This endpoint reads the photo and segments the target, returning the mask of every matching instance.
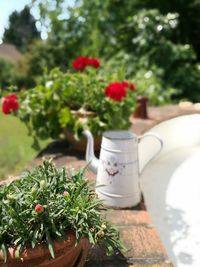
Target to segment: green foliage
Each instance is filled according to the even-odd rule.
[[[109,83],[118,81],[120,82],[124,81],[125,77],[124,73],[119,71],[110,73],[90,68],[87,69],[82,72],[69,72],[63,73],[57,68],[52,70],[49,74],[43,77],[39,84],[35,88],[20,92],[18,95],[20,99],[20,108],[17,115],[27,126],[31,134],[37,138],[49,138],[47,137],[57,138],[62,134],[64,129],[71,130],[77,139],[81,137],[81,131],[88,128],[96,135],[101,135],[103,131],[110,129],[127,129],[130,125],[129,118],[135,107],[135,93],[127,88],[127,96],[118,102],[107,97],[104,91],[105,87],[109,85]]]
[[[3,251],[4,259],[6,262],[8,247],[14,247],[17,253],[16,257],[20,257],[20,253],[28,246],[34,247],[44,242],[46,243],[53,258],[54,254],[52,240],[56,240],[66,239],[67,230],[71,230],[75,232],[77,242],[80,242],[82,237],[86,237],[92,245],[99,243],[103,244],[109,253],[110,249],[123,249],[118,237],[118,231],[107,221],[100,215],[101,201],[96,198],[94,193],[90,188],[87,181],[83,177],[83,170],[74,172],[64,169],[58,170],[50,160],[45,160],[41,165],[31,171],[24,173],[20,179],[0,187],[0,246]],[[42,209],[39,213],[36,207],[39,204]]]
[[[112,68],[118,64],[118,62],[122,62],[128,67],[127,71],[128,77],[133,77],[137,81],[138,89],[140,93],[149,97],[151,104],[162,104],[171,101],[172,96],[180,99],[184,97],[194,101],[199,101],[200,97],[200,78],[198,66],[195,62],[196,60],[196,56],[191,46],[187,45],[174,44],[170,39],[171,39],[178,24],[178,14],[169,14],[166,16],[161,15],[157,10],[142,10],[142,11],[130,18],[128,23],[124,27],[124,31],[130,33],[132,30],[132,37],[129,33],[129,39],[125,39],[128,41],[129,45],[124,44],[127,50],[126,52],[121,51],[108,61],[107,64],[108,69]]]
[[[149,9],[156,8],[164,15],[168,13],[179,13],[179,22],[178,26],[173,35],[173,40],[175,43],[190,44],[198,55],[198,59],[200,59],[200,41],[199,37],[200,21],[199,13],[200,13],[200,0],[184,0],[186,1],[178,0],[170,0],[166,1],[158,0],[139,0],[137,4],[137,9],[145,8]]]
[[[15,45],[19,50],[23,52],[27,50],[28,45],[32,42],[33,39],[41,37],[40,36],[40,35],[36,28],[35,23],[36,22],[33,16],[31,15],[30,10],[28,6],[25,6],[23,10],[19,12],[15,11],[9,16],[9,25],[7,29],[6,28],[4,34],[3,38],[3,42],[7,43],[11,43]]]
[[[153,71],[154,66],[159,70],[162,83],[166,85],[163,87],[175,88],[177,89],[179,98],[184,97],[194,100],[199,101],[200,97],[199,85],[200,81],[199,71],[195,63],[196,59],[196,55],[190,45],[175,45],[170,39],[172,38],[174,30],[178,24],[178,15],[169,13],[167,16],[160,15],[157,10],[145,10],[132,18],[134,19],[129,26],[135,28],[136,36],[137,37],[132,39],[134,52],[138,53],[139,61],[139,66],[145,68],[145,67]],[[194,91],[190,91],[192,86]]]
[[[185,13],[188,9],[191,14],[196,14],[195,8],[199,6],[199,2],[184,2],[176,0],[177,5],[175,7],[173,1],[169,1],[165,3],[158,1],[127,1],[125,6],[122,1],[115,0],[111,1],[89,0],[77,1],[71,9],[62,1],[48,1],[44,2],[39,0],[33,2],[40,3],[40,9],[43,22],[49,21],[49,37],[43,47],[46,55],[52,54],[51,60],[44,55],[43,68],[51,69],[54,66],[60,66],[63,71],[73,57],[80,55],[101,55],[109,69],[109,66],[115,67],[122,64],[126,66],[127,70],[127,78],[132,79],[139,78],[139,90],[150,97],[150,103],[155,104],[165,103],[173,99],[187,98],[198,102],[200,97],[199,87],[200,79],[198,67],[196,64],[197,59],[191,45],[185,44],[191,40],[190,28],[186,25],[186,18]],[[192,25],[198,25],[198,17],[188,18]],[[153,72],[153,75],[151,79],[144,78],[144,74]],[[33,52],[32,62],[29,66],[33,66],[34,60],[34,54]],[[43,54],[39,52],[35,58],[39,58]],[[151,7],[157,7],[163,14]],[[68,11],[69,17],[63,16]],[[198,38],[193,41],[198,43]],[[196,24],[192,22],[196,20]],[[141,87],[143,83],[144,88]]]
[[[43,73],[49,71],[55,67],[58,66],[64,71],[69,63],[69,60],[68,55],[69,51],[67,52],[64,44],[53,44],[48,40],[44,41],[40,40],[37,40],[30,45],[26,54],[25,55],[25,60],[24,60],[27,67],[26,74],[29,78],[31,81],[36,83]]]
[[[137,78],[137,84],[138,92],[140,95],[147,96],[149,101],[149,104],[154,105],[161,105],[172,102],[171,98],[176,92],[177,94],[177,90],[167,84],[164,83],[162,79],[163,70],[158,68],[154,66],[146,72],[144,69],[142,69],[136,73],[135,78],[136,80]]]
[[[131,78],[136,81],[137,95],[147,96],[149,100],[149,105],[160,105],[168,103],[172,101],[172,96],[178,93],[178,90],[163,80],[164,73],[164,69],[160,68],[154,64],[148,67],[146,66],[148,58],[144,56],[139,60],[132,55],[123,52],[119,52],[107,62],[106,66],[106,70],[109,71],[117,67],[119,62],[123,62],[123,66],[127,66],[126,71],[127,80]]]
[[[27,66],[23,57],[21,60],[14,63],[8,60],[2,59],[0,57],[0,90],[7,90],[8,87],[12,87],[14,86],[18,88],[17,90],[18,90],[27,86],[31,84],[32,80],[29,76],[28,78],[27,70]],[[1,97],[1,93],[0,91],[0,95]]]
[[[15,71],[16,71],[16,66],[10,62],[6,60],[2,59],[0,59],[0,88],[8,86],[12,84],[15,84],[17,79]]]

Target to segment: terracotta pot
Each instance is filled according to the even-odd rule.
[[[9,248],[9,252],[8,259],[6,263],[3,262],[2,252],[0,252],[0,266],[3,267],[71,267],[75,266],[79,267],[83,267],[85,263],[89,247],[89,243],[86,238],[82,239],[78,245],[75,245],[76,240],[73,232],[67,232],[67,240],[63,241],[54,241],[53,243],[55,258],[53,259],[50,254],[49,250],[45,244],[38,245],[34,249],[30,248],[25,249],[21,254],[21,259],[16,259],[14,255],[14,248]]]
[[[71,114],[76,117],[81,118],[94,118],[96,115],[96,113],[92,111],[82,110],[71,110]]]
[[[74,137],[73,133],[68,130],[69,129],[64,129],[64,134],[67,140],[71,145],[73,150],[81,152],[85,152],[86,150],[87,141],[85,137],[84,137],[80,140],[76,140]],[[96,113],[92,111],[82,110],[84,109],[80,109],[78,110],[71,110],[71,114],[75,117],[74,118],[79,120],[83,122],[88,119],[90,118],[94,118],[96,115]],[[98,152],[99,150],[100,152],[101,141],[101,137],[99,136],[94,136],[94,150]]]
[[[137,99],[137,103],[136,108],[133,115],[136,118],[147,119],[148,117],[147,106],[148,98],[144,96],[138,96]]]
[[[85,137],[84,137],[80,140],[76,140],[71,132],[67,130],[64,130],[64,133],[65,137],[67,140],[71,145],[73,150],[81,152],[85,152],[86,151],[87,141]],[[94,150],[96,151],[100,151],[101,143],[101,139],[103,139],[99,136],[94,136]]]

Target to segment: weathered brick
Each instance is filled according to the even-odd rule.
[[[118,254],[110,257],[107,257],[105,253],[102,249],[97,246],[91,249],[88,258],[87,267],[98,266],[106,266],[110,267],[119,266],[134,266],[150,266],[154,267],[161,266],[171,266],[173,265],[167,261],[169,261],[164,248],[160,240],[156,230],[152,224],[149,217],[148,213],[145,211],[123,210],[114,210],[106,212],[106,218],[108,219],[117,225],[120,232],[120,237],[125,246],[127,251],[122,254]]]
[[[142,226],[128,226],[121,228],[120,229],[120,236],[128,250],[125,254],[126,258],[127,258],[133,262],[137,259],[148,260],[153,260],[158,261],[167,259],[165,250],[159,238],[155,229],[156,228],[149,228],[145,226],[141,225]]]
[[[131,226],[138,225],[151,225],[151,222],[148,213],[145,211],[140,211],[140,212],[132,210],[110,210],[110,211],[106,213],[106,218],[111,221],[117,225],[124,225],[122,226],[129,225],[133,225]]]

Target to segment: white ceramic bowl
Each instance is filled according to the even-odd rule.
[[[146,167],[146,164],[153,153],[158,149],[157,144],[151,138],[147,138],[139,144],[139,158],[141,174],[140,179],[141,186],[147,209],[154,224],[158,231],[169,256],[175,266],[189,266],[200,267],[200,211],[199,207],[200,199],[200,114],[182,116],[162,122],[150,130],[160,136],[164,144],[162,152],[152,161]]]

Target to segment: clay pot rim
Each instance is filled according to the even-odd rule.
[[[96,117],[97,114],[93,111],[89,111],[80,109],[78,110],[71,110],[71,114],[76,116],[80,118],[92,118]]]
[[[20,254],[20,258],[16,258],[15,255],[15,250],[17,250],[13,247],[9,247],[8,250],[8,254],[7,263],[11,262],[22,261],[29,261],[33,259],[45,257],[51,257],[49,250],[46,243],[42,243],[37,245],[33,248],[30,246],[25,248],[23,252]],[[53,240],[53,245],[55,256],[67,248],[69,249],[74,247],[76,244],[76,239],[75,234],[72,230],[68,230],[67,232],[66,230],[67,239],[65,240]],[[0,263],[4,262],[3,258],[3,254],[1,250],[0,251]]]

